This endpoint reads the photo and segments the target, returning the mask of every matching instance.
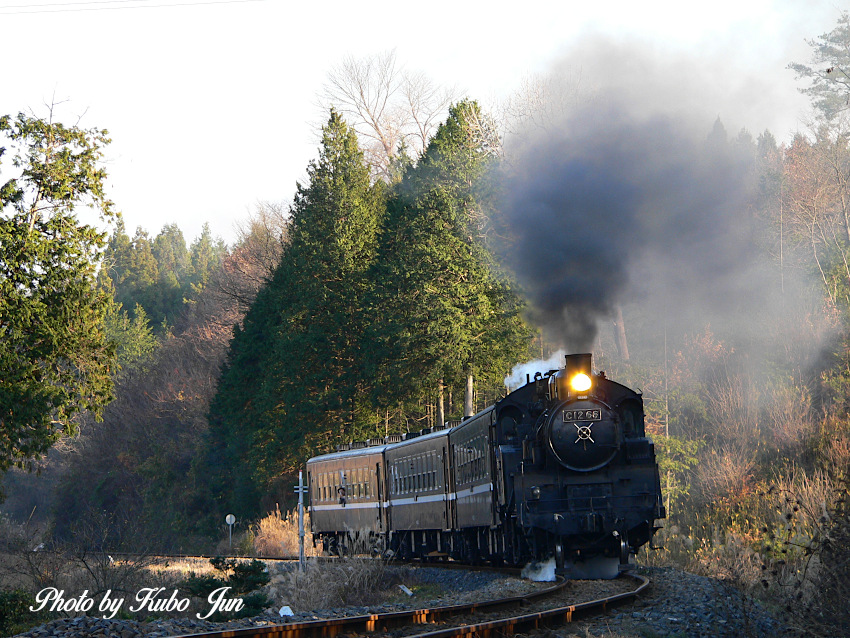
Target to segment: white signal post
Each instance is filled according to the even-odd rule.
[[[304,495],[308,489],[303,482],[303,471],[299,471],[299,484],[296,486],[295,490],[298,495],[298,508],[299,530],[299,571],[304,572],[306,567],[304,541],[305,532],[304,527]]]
[[[225,519],[226,523],[229,527],[229,545],[232,550],[232,527],[236,520],[235,516],[232,514],[228,514]]]

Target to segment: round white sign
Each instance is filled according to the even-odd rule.
[[[228,525],[232,525],[235,523],[236,519],[234,515],[232,514],[228,514],[225,520]]]

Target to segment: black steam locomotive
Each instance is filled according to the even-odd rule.
[[[333,453],[308,460],[312,538],[330,554],[367,551],[409,558],[450,557],[464,561],[518,564],[554,558],[559,569],[595,559],[627,565],[630,554],[649,541],[656,530],[655,519],[665,518],[653,442],[645,436],[642,395],[591,370],[591,354],[567,355],[565,368],[539,375],[490,407],[455,426],[349,444]]]

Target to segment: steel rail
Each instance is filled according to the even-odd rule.
[[[648,578],[638,575],[628,575],[642,582],[635,590],[614,595],[596,600],[515,617],[451,628],[409,636],[406,638],[457,638],[470,635],[486,638],[496,635],[501,636],[514,634],[519,631],[529,631],[546,627],[559,626],[570,623],[579,618],[595,612],[605,612],[609,608],[626,602],[634,598],[648,587],[650,582]]]
[[[549,595],[565,587],[572,581],[562,580],[557,585],[525,595],[474,603],[312,621],[180,635],[172,638],[329,638],[342,634],[352,634],[385,631],[396,627],[437,622],[443,618],[495,608],[525,604],[532,599]],[[566,624],[579,617],[623,603],[634,598],[648,587],[649,579],[643,576],[628,575],[641,583],[637,589],[588,602],[507,618],[418,634],[408,638],[449,638],[477,634],[483,636],[497,633],[510,634],[547,625]]]

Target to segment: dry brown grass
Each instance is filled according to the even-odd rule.
[[[253,545],[256,555],[270,557],[297,557],[299,553],[299,527],[297,510],[293,510],[283,515],[277,507],[276,510],[261,520],[252,527]],[[305,555],[314,557],[318,552],[312,545],[309,513],[305,511],[304,518],[305,540]]]
[[[707,455],[697,466],[695,470],[695,494],[699,496],[703,503],[710,503],[719,498],[729,498],[735,500],[751,490],[755,465],[752,452],[744,447],[730,444]]]
[[[363,606],[382,602],[392,595],[397,594],[398,577],[380,560],[346,559],[329,563],[307,562],[306,570],[303,574],[292,564],[275,566],[268,589],[269,596],[279,605],[286,605],[297,611],[327,609],[352,605]]]
[[[44,531],[26,524],[16,524],[4,519],[0,523],[0,582],[5,587],[18,587],[34,594],[45,587],[52,587],[71,592],[81,592],[87,589],[93,596],[108,591],[134,593],[143,586],[160,586],[167,584],[157,575],[151,575],[147,570],[153,561],[147,554],[113,556],[107,551],[97,548],[102,546],[100,535],[89,529],[82,529],[79,537],[72,543],[59,544],[50,540]]]

